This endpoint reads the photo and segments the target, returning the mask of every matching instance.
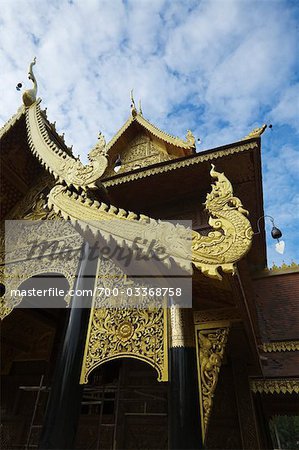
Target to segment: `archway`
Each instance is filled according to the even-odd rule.
[[[84,391],[81,410],[81,414],[76,439],[76,449],[123,449],[166,449],[168,442],[168,383],[157,382],[156,370],[148,364],[133,358],[120,358],[108,362],[95,369],[90,376],[88,384],[84,386]]]

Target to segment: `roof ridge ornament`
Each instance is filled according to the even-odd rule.
[[[138,113],[136,107],[133,95],[133,90],[132,88],[130,93],[131,99],[131,113],[133,118],[135,118],[136,117]]]
[[[24,91],[22,98],[23,100],[23,104],[27,107],[31,106],[32,104],[36,102],[38,85],[35,77],[33,71],[33,67],[36,63],[36,57],[34,57],[33,61],[30,63],[28,71],[28,77],[33,83],[33,88],[28,90]]]
[[[187,130],[186,139],[186,140],[190,146],[195,147],[195,138],[191,130]]]
[[[106,156],[106,141],[104,136],[102,132],[100,131],[99,131],[97,143],[94,146],[90,151],[88,154],[88,158],[91,162],[96,160],[98,156],[99,157],[102,156]]]
[[[267,126],[268,125],[264,124],[260,127],[257,127],[252,130],[249,134],[245,136],[242,140],[256,138],[260,137],[264,132],[266,130]]]
[[[141,104],[141,100],[139,100],[139,112],[138,110],[139,115],[143,116],[143,113]]]

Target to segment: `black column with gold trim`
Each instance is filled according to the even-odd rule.
[[[169,395],[169,450],[192,449],[202,449],[201,428],[199,401],[196,354],[192,308],[187,308],[183,309],[173,306],[170,310],[171,344],[169,355],[169,384],[170,388]]]
[[[39,449],[72,449],[74,445],[74,441],[76,436],[77,426],[80,414],[83,386],[79,384],[83,356],[88,326],[92,295],[85,296],[75,295],[73,297],[67,325],[61,352],[56,367],[51,388],[43,425],[41,437],[39,445]],[[95,278],[98,258],[94,254],[88,243],[84,243],[82,249],[79,268],[76,282],[74,288],[75,293],[81,290],[93,290],[95,285]]]

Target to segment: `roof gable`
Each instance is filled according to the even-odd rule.
[[[139,113],[136,113],[129,118],[107,145],[106,149],[109,161],[109,165],[105,173],[104,177],[110,177],[115,174],[114,167],[116,161],[120,156],[121,164],[120,172],[125,172],[144,167],[160,162],[195,154],[195,140],[191,132],[188,130],[186,140],[175,137],[161,130],[152,124]]]

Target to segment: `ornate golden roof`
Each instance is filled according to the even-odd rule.
[[[188,140],[184,141],[178,137],[175,137],[161,130],[151,123],[146,119],[141,114],[137,112],[136,115],[132,115],[125,123],[115,135],[107,145],[107,153],[111,149],[133,122],[135,122],[142,126],[142,127],[156,137],[172,145],[185,149],[190,150],[194,149],[195,146],[191,144]]]

